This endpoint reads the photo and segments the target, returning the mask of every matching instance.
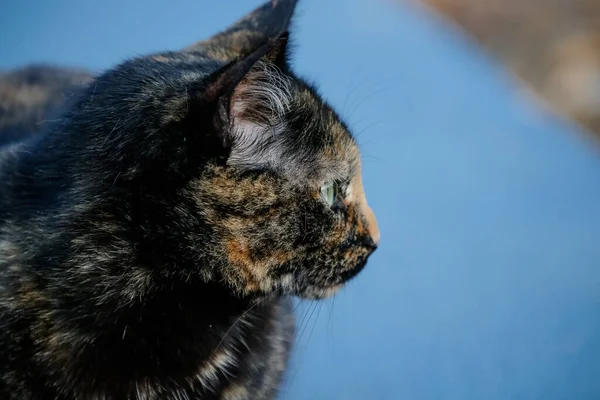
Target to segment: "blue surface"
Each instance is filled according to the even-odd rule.
[[[303,0],[296,23],[296,71],[316,81],[332,104],[342,111],[358,135],[365,157],[364,177],[368,198],[378,217],[383,244],[363,273],[334,299],[324,303],[310,316],[312,304],[301,304],[299,312],[304,329],[281,397],[288,399],[600,399],[600,152],[579,136],[574,128],[542,114],[518,97],[498,67],[454,31],[448,30],[410,9],[371,0]],[[0,2],[0,69],[35,61],[52,61],[101,69],[135,54],[182,47],[222,29],[261,1],[179,1],[176,7],[160,1],[117,1],[89,2],[58,0],[40,2],[22,1]]]

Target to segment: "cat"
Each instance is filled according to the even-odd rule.
[[[311,85],[296,76],[290,68],[290,22],[296,5],[294,0],[271,0],[216,36],[178,51],[159,53],[132,59],[90,79],[85,75],[57,86],[71,90],[62,112],[50,123],[34,124],[39,132],[13,136],[0,150],[0,398],[9,400],[48,399],[275,399],[288,362],[295,331],[291,297],[322,299],[333,295],[362,270],[379,243],[379,231],[362,186],[360,151],[347,126]],[[13,131],[40,113],[16,112],[3,129]]]

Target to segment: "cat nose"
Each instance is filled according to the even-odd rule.
[[[369,230],[371,237],[371,238],[374,244],[375,248],[379,246],[380,238],[380,232],[377,225],[375,218],[372,219],[375,221],[375,226],[371,228],[370,226]]]
[[[371,208],[369,206],[362,186],[362,182],[359,175],[354,185],[354,197],[364,220],[365,224],[363,225],[366,230],[365,234],[369,236],[372,243],[371,247],[376,248],[378,247],[380,240],[380,233],[375,215]]]
[[[369,208],[366,217],[367,224],[366,228],[366,233],[361,241],[361,244],[373,252],[378,247],[380,238],[380,233],[378,227],[377,222],[372,211]]]
[[[366,219],[368,224],[367,228],[370,240],[373,244],[372,246],[374,249],[378,247],[380,240],[380,233],[377,221],[375,216],[372,210],[366,205]]]

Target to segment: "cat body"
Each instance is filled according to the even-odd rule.
[[[180,51],[155,54],[130,60],[92,79],[84,74],[59,86],[71,93],[62,104],[66,109],[47,125],[29,123],[56,111],[39,100],[37,113],[22,107],[0,115],[0,137],[6,133],[4,146],[0,148],[0,399],[274,399],[286,367],[295,331],[290,296],[317,299],[332,295],[362,269],[380,240],[375,219],[362,188],[359,151],[346,126],[311,86],[295,76],[288,66],[288,26],[296,1],[269,2],[217,36]],[[17,104],[3,98],[0,107]],[[27,134],[19,131],[34,126]]]

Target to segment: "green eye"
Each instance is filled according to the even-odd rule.
[[[321,187],[321,194],[322,196],[329,206],[333,205],[336,199],[338,194],[337,191],[337,185],[333,182],[329,183],[327,183]]]

